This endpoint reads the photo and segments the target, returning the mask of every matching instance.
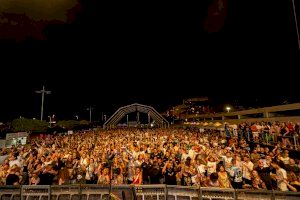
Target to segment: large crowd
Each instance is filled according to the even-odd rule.
[[[288,150],[284,150],[278,145],[271,147],[249,143],[246,135],[250,133],[253,138],[257,132],[252,133],[251,128],[241,125],[235,133],[234,129],[225,129],[225,133],[217,130],[181,129],[123,129],[88,131],[62,135],[49,135],[41,137],[31,138],[26,145],[18,145],[11,148],[2,148],[0,154],[7,157],[0,166],[0,185],[32,185],[99,184],[103,185],[140,184],[161,184],[190,186],[195,185],[205,187],[263,189],[286,191],[300,191],[300,162],[295,158],[290,157]],[[239,134],[240,129],[248,130],[247,134]]]
[[[280,147],[284,148],[297,150],[299,147],[300,123],[286,122],[256,122],[254,123],[242,123],[238,125],[231,125],[225,124],[225,130],[228,137],[233,135],[245,138],[249,141],[252,141],[258,143],[262,143],[266,144],[277,145]]]

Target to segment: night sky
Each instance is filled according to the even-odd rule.
[[[45,116],[55,113],[60,119],[73,118],[77,114],[88,120],[88,105],[95,106],[94,118],[99,120],[102,112],[110,114],[120,106],[136,102],[153,106],[160,111],[182,102],[183,98],[207,96],[212,97],[217,102],[226,103],[236,99],[248,104],[263,102],[277,103],[283,99],[299,102],[299,74],[294,67],[299,67],[299,51],[297,45],[297,38],[292,11],[291,1],[277,1],[265,0],[258,3],[253,1],[225,0],[216,16],[217,1],[203,0],[196,4],[179,2],[103,2],[95,0],[77,1],[68,0],[60,1],[53,0],[47,4],[32,0],[25,4],[20,1],[0,3],[0,24],[1,76],[0,121],[6,121],[21,116],[39,118],[40,104],[41,98],[33,91],[41,89],[43,84],[53,93],[45,98]],[[296,5],[298,10],[300,5]]]

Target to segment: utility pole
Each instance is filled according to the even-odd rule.
[[[91,105],[90,107],[86,109],[89,111],[90,119],[90,124],[92,121],[92,110],[94,109]]]
[[[300,51],[300,39],[298,27],[298,23],[296,9],[295,2],[296,1],[292,0],[293,12],[294,17],[295,21],[296,33],[297,33],[298,47]]]
[[[140,116],[139,112],[137,112],[137,117],[136,119],[138,126],[140,122]]]
[[[41,116],[40,120],[42,121],[43,120],[43,116],[44,104],[44,98],[45,94],[51,94],[51,91],[46,91],[44,85],[43,88],[44,89],[37,91],[34,92],[41,94],[42,98],[41,103],[41,114],[40,118]]]
[[[148,127],[151,123],[151,119],[150,112],[148,112]]]

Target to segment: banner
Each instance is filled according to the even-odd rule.
[[[28,137],[29,134],[26,132],[18,132],[16,133],[7,133],[6,136],[6,140],[11,140],[24,137]]]
[[[7,140],[0,140],[0,148],[1,148],[5,147],[6,141]]]

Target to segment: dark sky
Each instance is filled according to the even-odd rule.
[[[18,25],[5,26],[2,18],[0,29],[1,63],[1,77],[0,120],[7,120],[18,116],[39,117],[40,96],[33,92],[45,85],[47,89],[52,90],[52,94],[46,97],[45,105],[46,115],[53,113],[62,118],[71,118],[77,113],[87,118],[88,113],[85,109],[90,105],[95,106],[95,117],[99,118],[102,112],[110,113],[122,105],[135,102],[149,104],[162,111],[170,105],[178,104],[185,98],[196,96],[211,96],[220,101],[228,102],[233,99],[240,99],[252,101],[258,97],[264,101],[281,99],[287,96],[297,102],[299,96],[296,87],[300,75],[291,67],[299,66],[296,32],[292,12],[291,1],[276,1],[266,0],[261,2],[233,0],[225,1],[225,13],[221,9],[219,17],[214,18],[214,5],[211,0],[204,0],[197,4],[178,2],[141,2],[105,3],[94,0],[89,0],[76,3],[66,11],[68,17],[64,21],[53,19],[54,15],[44,16],[43,21],[14,15],[4,15],[9,19],[19,21]],[[207,22],[211,23],[210,29],[207,29]]]

